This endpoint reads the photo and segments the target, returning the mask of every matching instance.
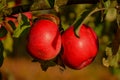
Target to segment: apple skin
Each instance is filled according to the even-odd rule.
[[[62,59],[64,63],[64,64],[73,69],[77,69],[78,70],[83,68],[91,63],[94,59],[95,58],[98,51],[98,46],[99,46],[98,42],[98,38],[95,32],[89,27],[84,24],[81,27],[80,31],[79,32],[80,38],[76,37],[74,33],[74,27],[72,26],[67,29],[62,35],[62,42],[63,50]]]
[[[5,39],[6,37],[5,35],[4,37],[0,37],[0,41]]]
[[[58,54],[61,48],[61,37],[57,24],[56,24],[53,22],[52,21],[43,19],[44,20],[39,20],[34,23],[30,30],[29,34],[28,43],[27,47],[30,54],[31,55],[35,58],[41,60],[50,60],[56,57]]]

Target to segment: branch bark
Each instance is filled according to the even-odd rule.
[[[53,9],[53,8],[49,7],[48,6],[45,6],[46,5],[42,6],[44,4],[40,2],[38,2],[38,5],[35,5],[35,7],[38,7],[34,9],[34,7],[31,9],[31,6],[34,4],[34,1],[36,1],[37,4],[37,1],[35,0],[32,2],[33,4],[28,4],[28,5],[21,5],[21,6],[13,7],[13,8],[10,8],[6,10],[12,10],[12,11],[10,11],[12,13],[7,15],[8,17],[9,15],[17,14],[21,12],[35,11],[35,10],[46,10],[46,9]],[[72,5],[72,4],[95,4],[100,1],[99,0],[66,0],[66,3],[60,4],[60,8],[61,6],[65,6],[65,5]],[[58,5],[59,5],[59,2]],[[41,1],[41,0],[40,1]],[[57,1],[57,0],[56,0]],[[58,1],[59,1],[59,0]],[[45,1],[44,1],[45,2]],[[46,4],[46,3],[45,4]],[[41,7],[42,6],[42,7]]]
[[[30,6],[32,5],[21,5],[23,6],[19,6],[11,8],[12,12],[11,15],[22,12],[25,12],[30,11]],[[10,10],[10,9],[9,8],[9,10]]]

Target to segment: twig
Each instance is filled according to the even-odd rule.
[[[49,10],[54,8],[46,7],[41,7],[43,8],[39,7],[36,9],[31,9],[32,4],[26,4],[28,5],[24,5],[13,7],[14,8],[10,8],[6,9],[10,11],[11,9],[12,11],[12,13],[11,14],[7,14],[7,16],[15,14],[18,14],[20,12],[26,12],[31,11],[44,10]],[[96,4],[96,3],[100,1],[98,0],[68,0],[66,4],[61,4],[59,7],[67,5],[66,6],[68,5],[77,4],[89,4],[87,3],[92,4]],[[41,4],[40,3],[40,5],[41,5]]]

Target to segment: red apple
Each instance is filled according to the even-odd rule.
[[[81,27],[81,28],[79,32],[80,38],[79,38],[75,36],[73,26],[69,27],[62,35],[62,40],[63,50],[64,48],[63,52],[62,57],[64,64],[73,69],[80,69],[90,64],[94,59],[98,51],[98,39],[96,33],[89,27],[84,24]]]
[[[5,39],[6,37],[5,35],[4,37],[0,37],[0,41]]]
[[[31,55],[36,58],[40,60],[49,60],[55,58],[58,54],[61,48],[61,37],[57,24],[56,24],[53,22],[49,20],[42,19],[37,21],[36,21],[31,28],[29,34],[28,43],[27,48],[28,46],[28,50],[30,54]]]

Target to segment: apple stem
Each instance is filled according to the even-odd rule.
[[[76,35],[76,37],[80,38],[79,31],[80,31],[81,26],[89,17],[90,16],[95,13],[100,11],[106,10],[107,8],[98,8],[96,7],[95,9],[92,10],[92,11],[89,11],[87,12],[88,14],[85,13],[86,15],[84,15],[82,17],[84,17],[84,18],[82,18],[81,17],[78,19],[73,24],[75,28],[74,27],[75,35]],[[86,12],[86,11],[85,11]],[[84,14],[84,13],[83,14]]]

